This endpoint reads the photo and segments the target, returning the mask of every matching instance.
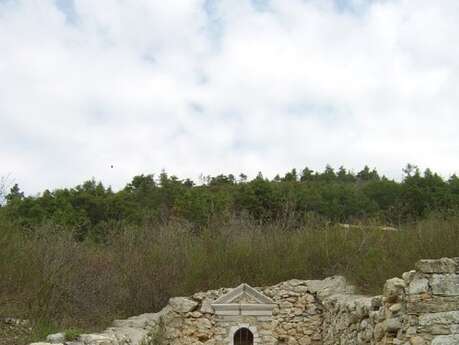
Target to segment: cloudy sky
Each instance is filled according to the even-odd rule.
[[[197,178],[200,174],[245,173],[252,177],[258,170],[269,176],[306,166],[322,170],[327,163],[357,171],[367,164],[394,178],[400,178],[402,168],[409,162],[424,168],[429,167],[445,176],[459,171],[459,1],[453,0],[57,0],[0,0],[0,176],[11,176],[28,194],[64,186],[72,186],[92,177],[118,189],[138,173],[158,173],[163,169],[180,177]]]

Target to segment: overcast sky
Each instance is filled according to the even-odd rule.
[[[402,168],[409,162],[424,168],[429,167],[446,177],[459,170],[459,0],[132,0],[0,0],[0,176],[10,176],[29,194],[65,186],[73,186],[93,177],[118,189],[138,174],[158,173],[163,169],[182,178],[211,174],[244,172],[252,176],[259,171],[270,177],[294,168],[323,169],[327,163],[358,171],[366,164],[393,178],[400,178]]]

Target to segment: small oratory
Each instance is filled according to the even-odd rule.
[[[272,300],[247,284],[242,284],[216,300],[212,304],[216,316],[217,328],[223,331],[216,336],[216,345],[274,345],[276,341],[272,334],[272,312],[275,305]]]

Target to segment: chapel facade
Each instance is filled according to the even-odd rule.
[[[247,284],[242,284],[211,303],[215,313],[216,328],[222,330],[215,337],[215,345],[273,345],[277,342],[272,333],[273,309],[275,305],[274,301]]]

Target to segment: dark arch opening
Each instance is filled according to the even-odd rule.
[[[245,328],[240,328],[234,335],[234,345],[253,345],[253,335],[251,331],[249,329]]]

